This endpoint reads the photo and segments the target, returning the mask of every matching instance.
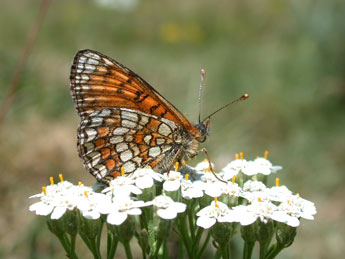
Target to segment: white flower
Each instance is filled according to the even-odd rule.
[[[223,179],[225,180],[229,180],[231,179],[240,172],[247,162],[245,159],[237,159],[232,161],[224,167],[221,171],[221,172],[223,175]]]
[[[249,161],[246,163],[245,164],[242,169],[243,174],[250,176],[255,175],[260,172],[257,170],[259,169],[257,164],[253,161]]]
[[[287,200],[292,196],[292,192],[285,186],[281,185],[283,186],[274,186],[270,188],[267,189],[268,194],[271,200],[274,201],[283,202]]]
[[[79,201],[78,200],[79,197],[72,195],[63,195],[65,196],[60,196],[58,200],[59,200],[57,204],[55,204],[55,207],[51,215],[51,219],[58,219],[62,217],[67,210],[73,210],[77,205]]]
[[[278,207],[278,211],[274,214],[273,219],[277,221],[282,222],[289,225],[293,227],[295,227],[299,226],[299,218],[302,218],[301,217],[306,219],[313,220],[316,213],[316,209],[314,203],[313,203],[302,198],[297,195],[291,195],[289,199],[281,203]]]
[[[169,174],[165,173],[164,172],[163,178],[165,181],[163,184],[163,189],[167,191],[176,191],[180,188],[181,184],[181,179],[182,181],[183,177],[180,172],[172,171],[171,170]]]
[[[274,173],[282,169],[282,166],[273,166],[271,162],[268,160],[264,158],[258,158],[254,160],[254,162],[257,166],[257,172],[265,175],[269,175],[270,173]]]
[[[174,219],[177,215],[177,213],[181,213],[185,211],[186,207],[187,206],[183,203],[178,202],[174,202],[170,197],[162,195],[156,197],[150,202],[145,203],[148,205],[153,205],[156,207],[158,216],[164,219],[171,220],[169,219]]]
[[[241,205],[234,207],[233,208],[233,209],[240,220],[239,221],[242,226],[244,226],[249,225],[253,223],[259,218],[262,222],[267,223],[268,219],[272,219],[273,212],[277,210],[277,207],[272,203],[268,201],[264,201],[266,202],[253,202],[252,204],[245,206],[246,205]]]
[[[121,197],[119,196],[114,199],[112,204],[106,210],[102,211],[106,214],[108,214],[107,218],[107,222],[110,224],[115,225],[120,225],[127,219],[128,215],[140,215],[141,213],[141,207],[148,206],[142,201],[135,201],[131,199],[131,198],[127,196],[126,196]]]
[[[51,212],[51,219],[58,219],[62,217],[67,210],[73,210],[77,205],[80,199],[81,194],[86,190],[92,192],[91,188],[82,186],[76,186],[71,183],[67,181],[62,181],[57,184],[53,184],[46,187],[43,187],[44,191],[42,193],[34,195],[28,198],[40,198],[40,201],[31,205],[29,208],[30,211],[35,211],[37,215],[48,216]]]
[[[246,199],[251,203],[259,201],[262,202],[267,201],[271,201],[270,197],[268,193],[269,192],[263,191],[258,191],[254,192],[242,192],[240,196]]]
[[[92,219],[98,219],[100,216],[100,214],[105,214],[102,212],[111,205],[111,197],[108,195],[101,193],[90,192],[80,197],[78,202],[77,207],[85,218]]]
[[[137,195],[142,193],[142,192],[138,187],[134,185],[135,181],[132,178],[124,176],[119,176],[111,181],[109,184],[109,187],[105,188],[102,192],[103,193],[109,192],[113,193],[114,196],[120,195],[121,196],[128,196],[132,193],[137,194]]]
[[[210,172],[210,164],[208,160],[206,159],[202,161],[203,162],[198,163],[194,169],[199,173],[203,173]],[[212,163],[211,162],[212,169],[214,168],[214,164]]]
[[[50,214],[53,210],[55,206],[56,202],[57,204],[56,197],[55,197],[51,195],[47,196],[43,196],[40,201],[33,204],[29,207],[30,212],[31,211],[35,211],[37,215],[44,216],[46,216]],[[33,197],[32,195],[31,197]]]
[[[242,190],[237,183],[228,182],[228,183],[221,186],[222,190],[221,188],[222,195],[223,194],[230,196],[234,196],[239,197],[242,192]]]
[[[203,191],[199,187],[189,180],[183,179],[181,183],[181,189],[182,197],[186,199],[200,198],[201,197],[204,195]]]
[[[204,191],[205,193],[206,194],[212,197],[219,197],[222,193],[221,189],[224,184],[225,186],[225,183],[216,178],[213,173],[209,172],[205,172],[201,177],[200,180],[194,181],[193,183],[195,186],[197,188]]]
[[[239,220],[238,214],[234,213],[235,212],[230,209],[229,209],[227,205],[221,202],[212,201],[211,205],[208,206],[200,210],[197,214],[198,218],[196,224],[201,227],[205,229],[207,229],[213,226],[217,221],[220,222],[238,222]]]
[[[243,191],[249,192],[266,191],[267,187],[261,182],[259,181],[255,181],[249,180],[245,182],[243,186]]]
[[[137,169],[131,176],[131,180],[132,178],[135,182],[135,184],[138,188],[143,189],[150,188],[153,186],[154,182],[154,180],[159,181],[159,182],[162,181],[162,177],[161,174],[157,173],[151,169],[147,168],[139,168],[141,169]]]

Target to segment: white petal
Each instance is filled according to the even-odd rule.
[[[141,194],[142,192],[139,188],[133,185],[129,185],[128,187],[132,193],[136,194],[137,195]]]
[[[308,213],[301,213],[301,215],[300,216],[305,219],[312,220],[314,220],[314,217]]]
[[[129,210],[126,212],[130,215],[141,215],[142,211],[138,208],[134,208]]]
[[[219,187],[221,186],[213,184],[211,185],[209,185],[205,190],[205,194],[207,194],[209,196],[214,197],[218,197],[222,195],[222,191]]]
[[[116,225],[121,225],[127,218],[127,213],[121,213],[118,212],[114,213],[110,213],[107,217],[107,221],[109,224]]]
[[[290,217],[286,224],[288,224],[290,226],[294,227],[298,227],[300,223],[300,221],[295,217]]]
[[[207,217],[199,217],[197,220],[196,224],[199,226],[205,228],[203,229],[207,229],[214,225],[216,223],[216,219]]]
[[[164,190],[169,191],[175,191],[179,189],[181,184],[180,185],[180,181],[168,181],[170,180],[166,181],[163,184],[163,186]]]
[[[135,183],[137,187],[141,188],[139,189],[151,188],[153,186],[154,182],[152,178],[150,176],[146,175],[145,176],[137,178]]]
[[[176,211],[177,213],[181,213],[185,211],[186,209],[186,204],[178,202],[175,202],[173,205],[173,207]]]
[[[54,206],[52,205],[41,204],[41,206],[37,206],[36,210],[36,214],[39,215],[46,216],[50,214],[54,208]]]
[[[31,205],[30,204],[29,211],[36,211],[37,209],[37,207],[41,206],[42,202],[37,202],[35,203]]]
[[[51,215],[51,219],[59,219],[66,211],[66,207],[56,207]]]
[[[44,195],[43,191],[42,193],[36,194],[29,197],[29,199],[34,198],[39,198],[44,196]]]
[[[196,215],[199,216],[208,215],[208,211],[209,211],[211,206],[208,206],[204,208],[199,211]]]
[[[86,218],[89,219],[98,219],[100,217],[100,213],[96,212],[98,211],[90,210],[92,211],[84,211],[82,215]]]
[[[246,226],[251,224],[255,222],[257,218],[255,215],[248,212],[247,214],[243,215],[240,219],[240,223],[242,226]]]
[[[169,209],[159,209],[158,208],[157,213],[161,218],[166,219],[173,219],[177,216],[177,212],[175,210],[171,209],[167,208]]]

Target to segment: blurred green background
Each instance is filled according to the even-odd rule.
[[[269,159],[275,164],[284,166],[284,170],[279,174],[282,183],[305,198],[315,202],[318,212],[314,221],[302,220],[293,246],[283,251],[279,258],[343,258],[345,251],[344,197],[345,159],[345,3],[340,0],[296,0],[234,1],[178,0],[174,1],[114,0],[75,1],[60,0],[51,2],[34,46],[21,76],[14,99],[1,132],[0,159],[1,178],[0,187],[0,258],[62,258],[64,254],[58,240],[48,232],[43,219],[28,211],[30,195],[40,192],[41,186],[49,184],[49,176],[55,176],[62,172],[67,179],[75,183],[80,180],[87,184],[93,184],[94,179],[85,172],[76,150],[76,130],[79,119],[73,105],[69,90],[69,76],[72,59],[78,50],[87,48],[99,51],[117,60],[139,74],[194,122],[198,114],[198,89],[200,81],[200,69],[204,68],[207,74],[201,114],[205,116],[220,106],[248,92],[251,96],[247,101],[232,106],[212,118],[211,135],[205,144],[218,170],[234,158],[235,153],[242,151],[248,160],[263,155],[267,148],[270,152]],[[0,15],[0,102],[4,102],[11,79],[22,54],[30,31],[39,13],[40,1],[2,0]],[[191,165],[204,158],[201,154]]]

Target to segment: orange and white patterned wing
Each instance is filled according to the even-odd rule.
[[[138,168],[149,167],[159,171],[167,170],[181,150],[183,140],[195,139],[201,133],[176,108],[165,99],[140,77],[130,70],[117,62],[95,51],[85,50],[76,54],[71,70],[71,92],[77,110],[81,118],[81,122],[78,131],[78,150],[86,168],[99,181],[106,182],[119,175],[123,166],[126,174],[131,173]]]
[[[99,181],[106,182],[120,175],[122,166],[127,174],[131,173],[137,169],[144,167],[155,168],[164,167],[171,164],[178,150],[178,145],[176,145],[180,140],[173,137],[178,128],[176,124],[163,118],[124,108],[107,108],[105,109],[96,111],[87,116],[82,120],[78,130],[78,150],[86,168]]]
[[[98,52],[90,50],[81,50],[76,55],[71,70],[71,77],[70,75],[72,97],[76,107],[81,117],[89,114],[96,110],[112,107],[126,108],[139,111],[170,120],[183,127],[188,131],[198,133],[195,129],[194,125],[190,123],[186,117],[180,112],[143,79],[131,70],[112,59]]]

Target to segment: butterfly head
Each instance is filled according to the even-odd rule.
[[[210,118],[208,118],[196,124],[195,127],[199,130],[201,134],[199,138],[198,139],[199,142],[201,143],[205,141],[210,132]]]

